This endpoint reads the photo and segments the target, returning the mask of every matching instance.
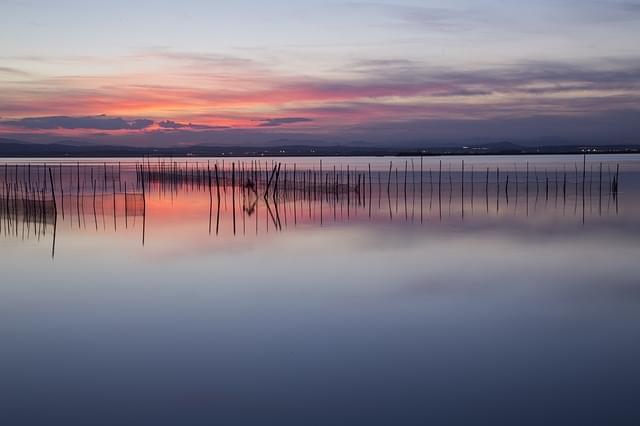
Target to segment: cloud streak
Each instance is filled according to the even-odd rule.
[[[148,119],[141,119],[127,120],[120,118],[113,118],[102,115],[97,116],[76,117],[64,116],[30,117],[15,120],[2,121],[2,124],[6,126],[34,130],[73,129],[117,130],[142,130],[151,126],[154,122]]]
[[[282,118],[273,118],[261,120],[259,127],[276,127],[290,124],[310,122],[314,120],[309,118],[299,117],[286,117]]]
[[[6,67],[0,66],[0,74],[5,74],[24,77],[31,75],[27,72],[16,68],[9,67]]]
[[[34,131],[83,136],[99,131],[119,137],[128,132],[170,133],[176,140],[189,132],[206,134],[232,129],[252,129],[272,134],[277,127],[281,132],[332,135],[352,129],[372,129],[376,123],[413,123],[423,120],[487,120],[524,118],[542,116],[589,116],[600,113],[640,110],[640,59],[600,60],[578,62],[529,61],[511,65],[465,69],[436,67],[409,60],[385,59],[354,61],[339,74],[316,77],[270,72],[263,74],[253,68],[245,69],[243,60],[216,58],[202,57],[203,68],[194,72],[182,69],[160,81],[135,74],[122,74],[115,76],[73,76],[30,80],[16,84],[0,83],[4,99],[0,106],[0,134]],[[225,63],[223,75],[207,70],[207,64],[219,60]],[[189,54],[172,59],[180,62],[197,63],[198,59]]]
[[[80,119],[70,123],[64,116],[75,116],[79,110],[85,114],[101,114],[134,116],[147,115],[151,119],[161,120],[178,112],[190,122],[199,122],[189,125],[182,121],[166,122],[162,128],[177,128],[207,126],[254,126],[253,119],[258,111],[270,111],[274,115],[297,118],[300,111],[316,111],[320,115],[303,117],[320,122],[323,118],[340,123],[342,116],[330,116],[329,111],[360,104],[379,105],[381,109],[389,109],[389,105],[412,107],[416,113],[420,108],[431,115],[446,103],[454,103],[477,115],[491,116],[505,105],[519,105],[533,108],[547,100],[566,105],[567,112],[584,98],[601,101],[591,104],[599,110],[619,108],[614,99],[622,94],[631,98],[640,97],[640,65],[631,61],[623,64],[611,64],[605,67],[600,64],[573,65],[569,64],[532,62],[503,68],[470,70],[433,69],[413,63],[357,65],[353,78],[318,79],[280,76],[248,91],[242,78],[224,87],[210,87],[191,80],[173,85],[114,84],[105,79],[67,79],[4,87],[0,115],[7,117],[37,117],[53,112],[60,116],[53,120],[34,119],[27,123],[16,119],[15,126],[49,128],[83,128]],[[112,125],[124,129],[133,126],[122,120],[114,122],[101,120],[99,128]],[[266,120],[259,126],[268,127],[292,123]],[[88,118],[91,127],[101,118]],[[442,114],[447,115],[447,108],[442,108]],[[39,89],[45,83],[47,90]],[[367,119],[363,109],[362,120]]]
[[[228,126],[214,126],[201,124],[185,123],[176,122],[172,120],[165,120],[157,123],[160,128],[165,129],[173,130],[182,129],[205,130],[226,129],[231,128]]]

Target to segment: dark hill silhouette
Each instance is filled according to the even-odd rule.
[[[611,153],[640,153],[640,145],[608,145],[604,146],[564,145],[522,146],[507,141],[466,146],[433,146],[426,143],[422,146],[408,147],[377,147],[361,142],[343,145],[329,145],[306,143],[302,144],[286,143],[281,140],[262,146],[217,146],[204,144],[182,147],[136,147],[130,146],[85,144],[77,141],[62,141],[55,143],[33,143],[12,139],[0,138],[0,157],[132,157],[149,155],[154,156],[340,156],[425,155],[493,155],[536,154],[579,154],[584,152]]]

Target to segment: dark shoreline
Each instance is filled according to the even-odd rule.
[[[502,156],[525,155],[560,155],[625,154],[640,154],[640,146],[608,147],[550,147],[511,149],[478,149],[456,148],[394,149],[390,148],[368,149],[354,149],[346,147],[266,147],[261,149],[241,147],[209,147],[163,148],[110,147],[102,146],[85,147],[62,145],[24,145],[0,143],[0,158],[83,158],[161,157],[187,158],[210,157],[231,158],[246,157],[389,157],[423,156],[428,157],[451,156]]]
[[[488,143],[464,146],[460,145],[444,146],[430,145],[419,146],[381,147],[345,145],[279,144],[267,144],[263,146],[229,146],[195,145],[176,147],[148,147],[97,145],[81,145],[76,142],[64,142],[40,144],[0,138],[0,158],[30,158],[34,157],[49,158],[84,157],[173,157],[180,158],[203,157],[339,157],[426,156],[471,156],[502,155],[572,155],[593,154],[640,154],[640,144],[618,144],[606,145],[592,144],[520,145],[509,142]]]
[[[295,158],[304,157],[308,158],[345,157],[357,158],[374,157],[464,157],[513,156],[551,156],[574,155],[581,155],[586,154],[583,152],[543,152],[509,153],[437,153],[439,154],[414,152],[410,153],[398,152],[400,153],[376,154],[344,154],[340,153],[332,154],[217,154],[177,154],[173,153],[161,154],[136,154],[130,153],[112,154],[102,154],[98,153],[84,154],[30,154],[0,155],[0,159],[54,158],[52,159],[67,158],[181,158],[187,159],[190,158]],[[620,151],[592,152],[586,153],[588,155],[636,155],[640,154],[640,150],[633,151]]]

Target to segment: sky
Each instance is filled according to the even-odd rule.
[[[497,141],[544,144],[581,143],[640,143],[640,1],[628,0],[406,0],[373,2],[304,0],[235,1],[37,1],[0,0],[0,137],[35,142],[75,141],[79,143],[163,146],[202,144],[254,144],[311,142],[329,144],[434,145]]]

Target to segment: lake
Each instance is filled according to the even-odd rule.
[[[508,156],[353,158],[8,159],[0,161],[0,392],[2,424],[115,424],[434,425],[481,424],[640,425],[640,169],[640,155],[592,155],[585,156]]]

